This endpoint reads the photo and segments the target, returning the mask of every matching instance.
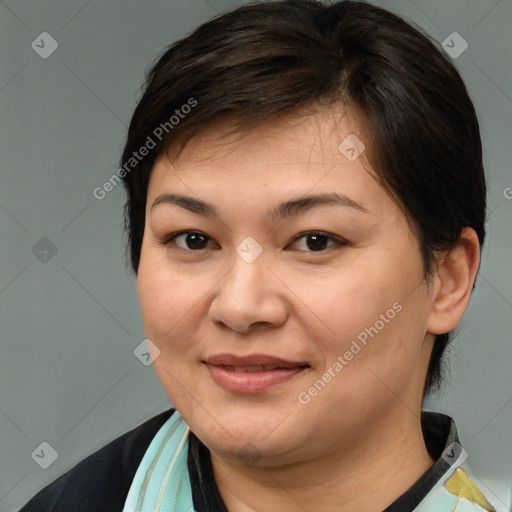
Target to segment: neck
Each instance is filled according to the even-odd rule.
[[[402,410],[389,415],[385,422],[372,422],[376,426],[359,432],[357,438],[313,460],[309,459],[291,464],[268,467],[246,467],[221,459],[212,453],[212,464],[218,489],[229,512],[278,511],[303,512],[310,509],[319,512],[346,512],[356,510],[360,512],[371,512],[384,509],[413,485],[434,462],[429,455],[425,446],[419,418],[402,405]]]

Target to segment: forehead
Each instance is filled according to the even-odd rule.
[[[302,170],[325,170],[325,166],[346,166],[359,167],[374,175],[367,159],[368,146],[361,122],[355,111],[339,105],[324,107],[314,105],[283,114],[275,118],[248,129],[237,129],[236,118],[230,117],[214,120],[200,130],[187,144],[183,151],[178,154],[182,139],[176,139],[156,161],[154,169],[171,166],[175,174],[185,175],[201,172],[203,179],[215,180],[215,176],[236,170],[240,173],[253,170],[263,175],[263,169],[274,168],[284,172],[286,168],[296,171],[297,178]]]

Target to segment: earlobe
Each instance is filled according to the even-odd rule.
[[[451,250],[440,255],[438,260],[432,288],[433,300],[430,314],[427,321],[427,331],[435,335],[447,333],[454,329],[459,322],[467,308],[480,262],[480,246],[477,234],[472,228],[465,227],[461,232],[458,242]]]

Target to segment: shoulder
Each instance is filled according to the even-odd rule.
[[[408,498],[406,502],[413,505],[409,509],[418,512],[448,511],[453,512],[502,512],[503,508],[497,509],[502,503],[496,503],[496,495],[490,490],[497,487],[489,478],[485,477],[485,483],[478,478],[472,471],[468,462],[468,454],[462,447],[454,420],[449,416],[431,411],[422,411],[421,422],[425,443],[430,455],[436,462],[397,503],[402,503],[404,497]],[[397,508],[392,510],[403,510],[403,508]]]
[[[474,474],[463,455],[461,464],[450,467],[414,512],[430,512],[436,510],[449,510],[453,512],[493,512],[504,511],[504,508],[500,508],[502,503],[496,503],[496,496],[490,491],[493,487],[493,482],[487,479],[485,483]]]
[[[83,460],[40,491],[25,505],[18,512],[67,512],[71,510],[77,512],[93,510],[99,512],[105,511],[113,512],[122,510],[129,489],[139,464],[153,438],[159,429],[176,409],[169,409],[153,417],[107,444]]]

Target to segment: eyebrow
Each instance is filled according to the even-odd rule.
[[[334,205],[353,208],[362,212],[368,213],[368,210],[360,203],[343,194],[333,193],[326,193],[297,197],[286,201],[271,209],[268,213],[269,218],[274,221],[278,221],[290,216],[296,216],[310,209],[321,206],[330,205]],[[206,217],[219,217],[218,213],[212,204],[192,197],[173,194],[163,194],[156,198],[151,207],[151,211],[157,206],[161,204],[174,204],[186,209],[194,213],[202,215]]]

